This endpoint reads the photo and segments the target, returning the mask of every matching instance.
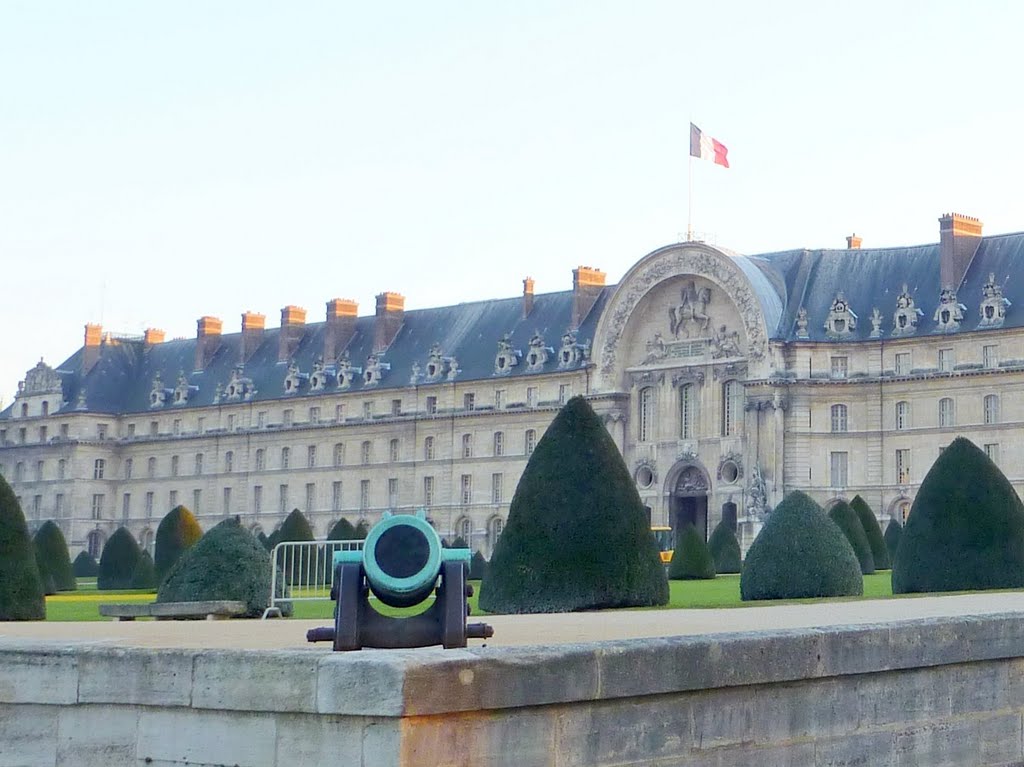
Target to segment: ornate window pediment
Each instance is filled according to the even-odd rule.
[[[1011,302],[1003,296],[1002,286],[996,282],[994,273],[990,273],[987,281],[982,289],[983,297],[979,310],[981,317],[978,328],[997,328],[1003,325],[1007,309],[1011,306]]]
[[[164,386],[159,372],[153,380],[149,399],[151,408],[159,407],[165,404],[174,392]]]
[[[373,386],[378,384],[382,379],[385,372],[389,371],[391,367],[390,363],[384,362],[382,358],[384,354],[372,354],[368,357],[367,362],[362,374],[363,378],[363,382],[365,386]]]
[[[178,376],[177,383],[172,396],[174,405],[185,405],[193,395],[198,392],[199,386],[189,385],[187,378],[182,371]]]
[[[703,471],[698,466],[692,465],[684,468],[678,477],[675,483],[675,492],[680,494],[691,493],[706,493],[709,488],[707,479]]]
[[[963,320],[966,307],[958,302],[956,292],[951,288],[943,288],[940,294],[940,302],[934,313],[933,318],[936,324],[934,332],[941,332],[948,333],[958,330]]]
[[[846,338],[852,336],[857,327],[858,317],[852,310],[842,291],[839,291],[833,301],[824,326],[827,336],[832,339]]]
[[[230,400],[249,399],[253,396],[255,389],[252,380],[244,375],[244,365],[238,365],[233,369],[231,377],[223,391],[223,396]]]
[[[334,379],[332,371],[327,370],[321,357],[314,362],[313,371],[309,377],[309,387],[311,391],[320,391],[330,386]]]
[[[923,316],[923,311],[916,307],[914,299],[909,290],[908,286],[905,282],[897,299],[897,307],[893,316],[894,325],[891,335],[895,337],[910,335],[916,332],[919,319]]]
[[[427,382],[432,382],[440,380],[444,376],[445,370],[445,364],[442,349],[439,343],[434,343],[430,349],[427,364],[425,370],[424,377]]]
[[[45,364],[42,358],[33,368],[26,372],[23,385],[19,390],[19,394],[28,395],[58,393],[62,393],[62,384],[60,375],[52,368]]]
[[[546,346],[542,335],[538,331],[530,340],[530,346],[526,356],[527,368],[528,372],[534,372],[541,371],[548,360],[550,356],[554,352],[553,348]]]
[[[522,355],[521,352],[512,348],[510,335],[506,332],[498,342],[498,352],[495,358],[494,367],[494,371],[496,375],[508,375],[517,364]]]
[[[293,361],[289,363],[287,374],[283,382],[284,393],[288,395],[298,394],[308,381],[309,375],[301,373],[298,365]]]
[[[558,358],[558,365],[559,369],[567,369],[581,364],[586,358],[589,349],[587,345],[577,343],[577,333],[571,330],[562,335],[562,345],[559,351]]]
[[[339,357],[336,364],[337,382],[338,387],[342,389],[347,389],[351,387],[355,375],[362,373],[362,368],[356,367],[352,365],[347,352],[343,352]]]

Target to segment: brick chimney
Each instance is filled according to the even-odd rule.
[[[163,343],[165,339],[165,331],[154,328],[147,328],[144,332],[143,345],[147,347],[158,344]]]
[[[523,280],[523,295],[522,318],[526,319],[532,311],[534,302],[534,281],[532,277],[528,277]]]
[[[84,375],[88,374],[99,360],[103,334],[102,325],[89,323],[84,326],[84,341],[81,372]]]
[[[858,236],[854,233],[846,237],[847,245],[847,250],[859,249],[861,248],[862,238]]]
[[[329,363],[335,360],[346,347],[354,334],[358,310],[358,303],[352,300],[336,298],[326,303],[326,317],[323,358],[325,363]]]
[[[243,365],[251,358],[261,343],[265,325],[265,315],[248,311],[241,315],[241,328],[240,361]]]
[[[298,347],[303,335],[306,318],[306,310],[298,306],[290,305],[281,309],[281,322],[278,349],[278,362],[285,362],[292,358]]]
[[[949,213],[940,217],[940,287],[958,289],[980,244],[982,235],[982,222],[975,218],[955,213]]]
[[[209,365],[220,346],[222,331],[222,322],[219,318],[211,316],[203,316],[197,322],[197,343],[195,351],[194,366],[194,371],[202,371]]]
[[[573,271],[573,292],[572,329],[578,328],[586,318],[600,294],[605,284],[606,274],[598,269],[581,265]]]
[[[374,328],[374,340],[373,349],[374,353],[386,350],[394,340],[399,331],[404,319],[404,295],[392,292],[385,292],[376,296],[376,318]]]

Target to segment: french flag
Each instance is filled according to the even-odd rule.
[[[694,124],[690,122],[690,155],[699,158],[709,160],[726,168],[730,168],[727,155],[728,151],[723,144],[703,132]]]

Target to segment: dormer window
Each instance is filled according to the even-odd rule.
[[[150,396],[150,407],[159,407],[166,403],[167,396],[167,390],[163,385],[160,375],[158,374],[153,380]]]
[[[577,344],[576,339],[577,337],[575,331],[568,331],[562,337],[562,343],[558,357],[558,368],[563,369],[576,366],[583,361],[587,347]]]
[[[857,329],[857,316],[850,307],[841,290],[833,300],[829,314],[825,324],[826,335],[832,339],[848,337]]]
[[[533,372],[540,371],[548,360],[550,353],[554,351],[545,345],[544,340],[540,333],[535,333],[530,342],[530,346],[526,356],[528,372]]]
[[[301,373],[299,367],[295,362],[290,362],[287,374],[284,381],[284,394],[298,394],[304,382],[308,379],[308,375]]]
[[[979,308],[981,319],[978,328],[997,328],[1002,326],[1005,319],[1006,312],[1010,305],[1010,301],[1003,296],[1002,286],[996,282],[994,273],[990,273],[987,281],[982,289],[982,302]]]
[[[368,359],[363,375],[363,381],[365,386],[371,386],[379,384],[385,371],[390,370],[390,363],[382,362],[382,355],[376,354],[372,354]]]
[[[948,288],[943,288],[940,294],[940,302],[933,316],[936,326],[934,332],[940,332],[949,333],[958,330],[963,319],[966,307],[958,302],[955,290]]]
[[[351,363],[347,352],[343,352],[336,363],[337,379],[337,384],[339,388],[346,389],[350,387],[356,374],[361,374],[363,369],[354,367]]]
[[[494,368],[495,375],[506,375],[511,373],[513,367],[517,365],[522,353],[513,349],[510,337],[507,333],[498,341],[498,352],[495,359]]]
[[[919,319],[924,313],[915,306],[915,301],[909,290],[908,285],[904,283],[900,294],[897,298],[897,307],[892,319],[894,323],[892,334],[895,337],[910,335],[916,332]]]
[[[322,390],[328,386],[331,379],[331,374],[324,368],[323,360],[318,358],[314,363],[313,371],[309,378],[309,386],[311,391],[318,391]]]
[[[176,386],[172,396],[174,405],[185,405],[194,392],[198,391],[198,386],[190,386],[186,377],[182,371],[178,377]]]

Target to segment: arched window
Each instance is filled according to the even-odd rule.
[[[369,441],[365,441],[361,443],[361,462],[363,465],[367,465],[371,462],[372,454],[372,443]]]
[[[471,458],[473,454],[473,445],[472,434],[466,434],[462,435],[462,458]]]
[[[999,400],[998,395],[991,394],[984,397],[984,424],[995,424],[999,423],[1000,416],[999,411]]]
[[[48,416],[49,412],[49,402],[44,400],[42,403],[42,416]]]
[[[896,411],[895,428],[898,430],[904,430],[910,428],[910,404],[906,401],[901,401],[896,403]]]
[[[503,432],[499,431],[494,433],[493,440],[493,456],[499,457],[504,455],[504,436]]]
[[[204,458],[202,453],[197,453],[194,458],[194,474],[198,476],[203,474],[203,468]]]
[[[838,433],[847,432],[848,428],[847,415],[847,406],[844,404],[836,404],[831,407],[831,432]]]
[[[941,398],[939,401],[939,411],[938,418],[940,427],[951,427],[955,425],[954,402],[953,398]]]
[[[432,436],[427,436],[424,441],[424,460],[435,460],[435,438]]]
[[[265,448],[257,448],[255,455],[255,469],[258,471],[263,471],[265,468]]]
[[[723,383],[722,394],[722,436],[734,436],[739,434],[743,407],[743,388],[740,382],[736,380],[731,380]]]
[[[530,429],[525,432],[524,452],[527,457],[531,456],[536,446],[536,430]]]
[[[149,457],[147,461],[147,476],[150,478],[154,478],[156,473],[156,463],[157,459],[154,457]]]
[[[281,450],[280,469],[288,469],[290,466],[290,447],[284,447]]]
[[[473,524],[471,519],[467,517],[464,517],[459,524],[458,529],[458,535],[466,542],[467,546],[472,547]]]
[[[488,539],[492,549],[503,531],[504,521],[499,515],[491,518],[488,525]]]
[[[694,384],[686,384],[681,386],[679,391],[680,401],[680,438],[685,439],[690,439],[694,437],[696,432],[696,410],[697,406],[695,388]]]
[[[28,404],[24,402],[21,406],[21,416],[23,417],[27,417],[28,415]]]
[[[344,443],[335,443],[333,450],[333,465],[338,468],[344,464]]]
[[[140,533],[139,541],[140,547],[152,555],[154,552],[153,546],[154,540],[154,533],[151,529],[147,528]]]
[[[394,463],[399,461],[399,439],[392,439],[389,443],[389,458],[390,462]]]
[[[233,470],[233,451],[226,451],[224,459],[224,469],[225,473],[231,473]]]
[[[642,442],[650,441],[653,437],[654,413],[654,391],[652,387],[646,387],[639,392],[638,407],[638,440]]]
[[[87,548],[89,555],[98,560],[102,552],[103,538],[102,532],[98,530],[93,530],[88,534],[87,541]]]

